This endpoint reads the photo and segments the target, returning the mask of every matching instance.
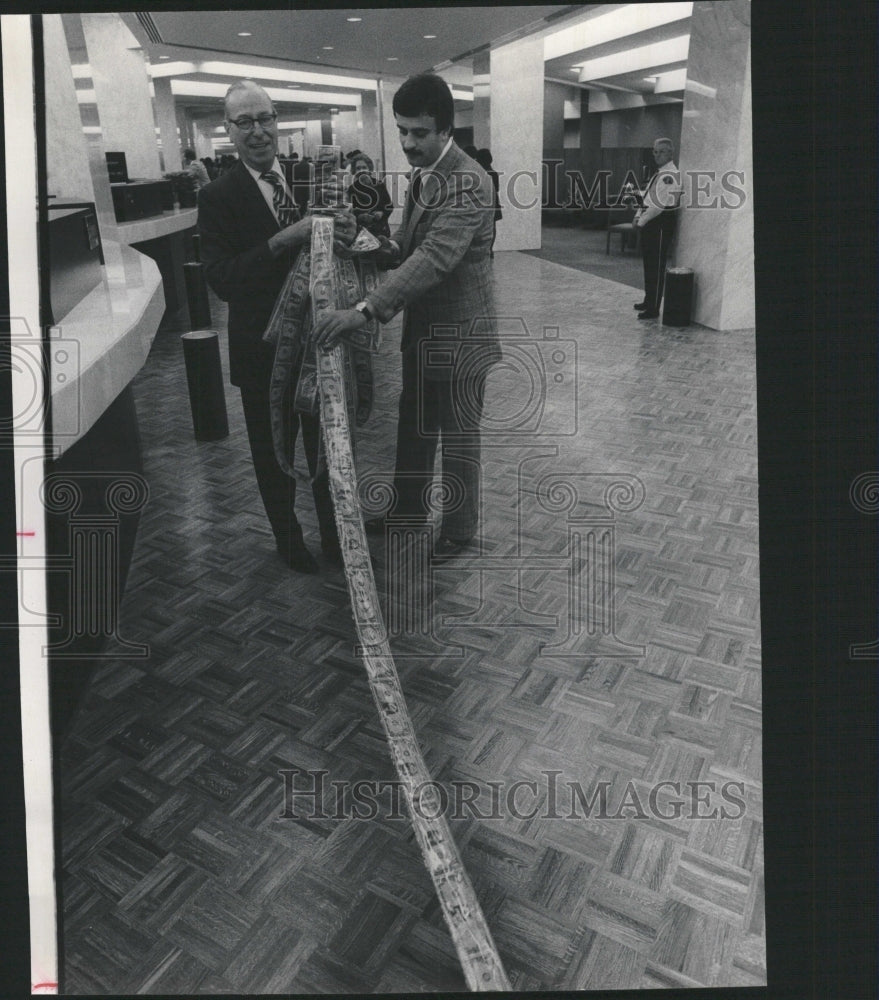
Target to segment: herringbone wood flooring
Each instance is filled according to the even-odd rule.
[[[665,328],[633,318],[631,289],[521,254],[495,258],[496,290],[512,336],[521,317],[535,339],[546,325],[577,347],[548,348],[544,407],[530,406],[522,351],[491,376],[486,409],[496,434],[485,437],[483,532],[470,558],[434,572],[432,617],[392,633],[392,648],[430,772],[448,789],[463,788],[474,802],[450,823],[516,991],[765,984],[754,333]],[[150,490],[122,612],[121,635],[150,645],[149,659],[101,663],[63,749],[61,769],[63,988],[68,993],[353,993],[464,990],[463,977],[407,821],[388,814],[387,798],[373,819],[338,818],[332,782],[393,779],[393,768],[358,658],[343,577],[325,564],[319,578],[292,574],[277,558],[254,482],[237,391],[227,387],[230,437],[217,443],[194,443],[179,338],[161,334],[135,386]],[[397,323],[385,330],[372,420],[357,438],[359,475],[386,475],[392,470],[399,370]],[[284,818],[282,771],[325,770],[323,817]],[[316,522],[303,479],[297,506],[308,538],[316,542]],[[614,480],[628,483],[629,499],[608,507],[606,488]],[[569,781],[593,802],[577,813]],[[511,805],[503,797],[515,781],[526,782]],[[222,305],[213,299],[214,318],[222,330]]]

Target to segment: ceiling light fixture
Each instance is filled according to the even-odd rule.
[[[237,33],[239,37],[249,37],[253,34],[251,32],[243,31]]]
[[[332,51],[334,47],[326,45],[321,48],[326,51]]]
[[[387,57],[387,61],[398,61],[398,57]]]
[[[434,34],[426,34],[422,36],[425,39],[435,39],[437,36]]]
[[[358,17],[348,17],[346,20],[349,22],[358,22],[362,21],[362,18]]]

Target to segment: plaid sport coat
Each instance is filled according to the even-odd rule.
[[[474,352],[478,352],[479,367],[491,365],[501,358],[493,293],[490,250],[493,237],[494,191],[492,182],[483,169],[454,143],[431,171],[424,171],[417,205],[408,198],[402,222],[392,237],[401,247],[401,263],[397,269],[387,272],[377,288],[366,298],[371,311],[384,323],[403,308],[404,312],[401,350],[416,349],[421,340],[442,341],[450,348],[448,371],[433,374],[438,378],[450,377],[454,368],[473,362]]]

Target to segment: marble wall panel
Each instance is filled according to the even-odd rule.
[[[490,57],[492,95],[490,133],[494,168],[501,174],[500,194],[503,217],[497,225],[496,251],[538,249],[541,245],[541,197],[544,85],[543,38],[526,38],[491,50]]]
[[[696,273],[695,321],[716,329],[750,326],[754,324],[753,259],[753,206],[751,164],[750,43],[750,3],[745,0],[725,0],[719,3],[697,2],[693,10],[679,164],[684,174],[684,199],[674,257],[677,266],[692,267]],[[732,171],[742,171],[744,198],[725,194],[722,178]],[[695,184],[695,171],[701,172],[700,192]]]
[[[43,16],[43,37],[46,97],[46,144],[48,194],[57,200],[94,201],[94,188],[88,158],[87,142],[83,131],[71,63],[60,14],[51,14]]]
[[[129,178],[156,178],[161,175],[150,89],[150,83],[144,54],[137,41],[117,14],[82,14],[82,25],[100,118],[105,151],[125,151]]]

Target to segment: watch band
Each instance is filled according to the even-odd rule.
[[[362,313],[369,322],[373,319],[373,315],[369,309],[368,304],[365,300],[363,300],[355,304],[354,309]]]

